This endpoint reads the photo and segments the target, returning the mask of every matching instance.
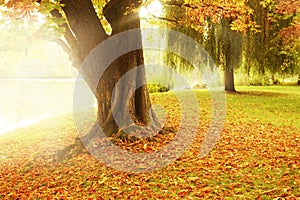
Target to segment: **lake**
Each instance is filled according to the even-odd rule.
[[[69,112],[73,111],[73,99],[74,89],[76,78],[44,79],[30,79],[0,79],[0,134],[3,134],[8,131],[18,128],[31,125],[45,119]],[[83,81],[81,84],[84,85]]]

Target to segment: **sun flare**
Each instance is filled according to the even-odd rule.
[[[153,1],[146,6],[142,6],[140,9],[140,10],[139,14],[141,18],[147,18],[157,16],[161,16],[163,13],[163,7],[161,3],[159,2],[161,1],[156,0],[154,1]]]

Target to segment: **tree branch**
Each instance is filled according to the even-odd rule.
[[[179,22],[177,20],[164,17],[160,17],[150,12],[148,8],[146,7],[145,7],[148,13],[153,17],[160,20],[164,20],[170,22],[175,23]]]
[[[108,37],[96,13],[91,0],[61,0],[61,3],[65,5],[62,8],[66,16],[69,25],[67,30],[65,34],[71,49],[73,50],[73,44],[78,47],[72,54],[78,58],[79,66],[85,58],[90,52],[94,48]],[[71,35],[72,33],[73,37],[68,37]],[[74,37],[77,41],[75,43]]]
[[[198,7],[193,4],[191,4],[180,2],[175,1],[177,0],[170,0],[168,1],[162,2],[163,4],[171,6],[182,7],[192,8],[196,8]]]
[[[65,31],[64,36],[68,44],[64,44],[63,47],[61,42],[65,43],[65,42],[57,40],[56,41],[69,55],[72,61],[72,63],[75,68],[79,68],[84,58],[82,57],[80,48],[79,43],[74,35],[71,30],[68,24],[66,23],[60,26],[65,29]],[[63,18],[62,14],[57,10],[56,9],[51,11],[51,15],[54,17],[59,18]],[[66,49],[67,46],[69,50]]]
[[[202,8],[210,7],[211,6],[215,6],[219,9],[225,9],[222,6],[214,4],[206,3],[197,3],[193,4],[178,2],[175,1],[177,0],[172,0],[171,2],[170,0],[168,1],[163,2],[163,4],[171,6],[182,7],[193,9]]]

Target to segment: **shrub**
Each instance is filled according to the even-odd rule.
[[[256,75],[252,77],[251,77],[249,81],[249,84],[255,86],[266,86],[270,85],[270,81],[268,76],[264,75]]]
[[[172,88],[168,85],[167,87],[162,85],[158,83],[150,83],[152,84],[147,84],[148,91],[149,93],[162,92],[167,92]]]

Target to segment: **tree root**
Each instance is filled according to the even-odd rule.
[[[94,126],[89,133],[85,136],[81,138],[77,137],[74,142],[74,143],[68,146],[61,150],[58,150],[55,155],[55,160],[58,162],[65,161],[63,160],[68,160],[75,156],[83,153],[88,154],[90,154],[87,150],[84,144],[88,144],[90,140],[91,141],[96,137],[98,136],[97,131],[97,126]],[[150,142],[155,140],[155,135],[152,137],[148,137],[142,138],[136,137],[130,134],[127,134],[124,130],[120,129],[118,132],[112,135],[111,140],[112,143],[117,144],[120,140],[123,142],[133,143],[139,140],[146,140]],[[172,127],[164,127],[156,134],[166,135],[170,133],[174,133],[177,131]]]

